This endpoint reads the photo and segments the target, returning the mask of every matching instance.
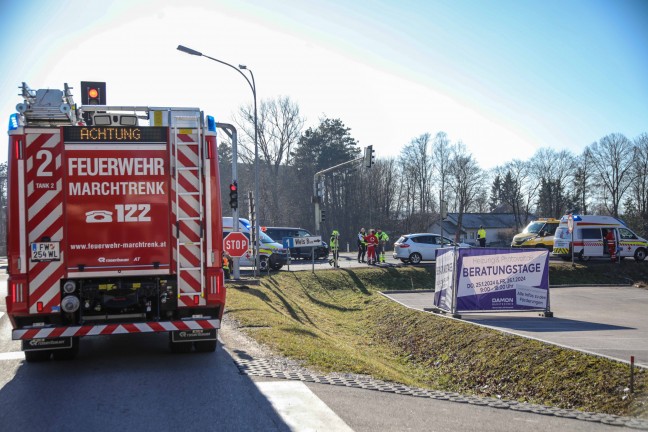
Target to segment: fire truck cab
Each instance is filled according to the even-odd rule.
[[[215,121],[197,108],[92,105],[76,106],[69,86],[65,84],[63,90],[32,90],[24,82],[21,87],[23,99],[10,119],[8,170],[8,280],[7,313],[13,327],[12,339],[21,340],[27,361],[75,357],[81,337],[133,333],[169,333],[170,349],[175,352],[214,351],[225,303],[225,291],[222,267],[222,221]]]

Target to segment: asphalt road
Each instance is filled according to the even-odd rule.
[[[564,431],[619,431],[632,429],[604,424],[588,414],[581,420],[537,413],[489,407],[451,401],[336,385],[313,383],[306,380],[280,379],[242,374],[238,365],[243,359],[273,363],[275,358],[265,359],[261,354],[249,352],[237,341],[241,334],[227,326],[220,330],[220,343],[216,353],[179,355],[169,354],[166,334],[143,334],[83,338],[77,360],[26,364],[18,342],[10,340],[10,326],[5,311],[6,280],[0,276],[0,415],[0,430],[41,431],[160,431],[173,430],[196,431],[354,431],[358,432],[389,431]]]
[[[595,286],[591,287],[558,287],[550,288],[550,303],[554,318],[544,318],[536,312],[461,314],[463,320],[509,332],[627,362],[634,356],[635,364],[648,368],[648,298],[648,290],[634,287],[620,287]],[[389,292],[384,295],[409,307],[420,310],[433,306],[433,292],[405,293]]]

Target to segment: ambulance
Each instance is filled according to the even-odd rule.
[[[554,238],[554,234],[560,222],[558,219],[550,218],[540,218],[533,221],[520,233],[514,236],[511,243],[511,248],[545,248],[551,251],[553,247]]]
[[[645,260],[648,250],[648,241],[635,233],[620,220],[610,216],[586,215],[566,215],[561,218],[560,223],[554,235],[553,255],[558,256],[565,260],[570,260],[572,253],[572,234],[570,230],[570,225],[573,230],[573,246],[574,256],[580,260],[585,261],[591,258],[611,258],[605,236],[611,229],[614,234],[617,254],[621,259],[632,256],[637,262]]]

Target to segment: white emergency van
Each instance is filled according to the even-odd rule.
[[[260,261],[259,268],[264,271],[268,269],[268,267],[272,270],[279,270],[287,263],[288,255],[288,251],[284,248],[282,244],[276,242],[262,231],[260,233],[260,240],[259,257]],[[254,256],[250,238],[250,234],[252,225],[250,221],[243,218],[239,218],[239,230],[247,237],[250,242],[250,247],[239,260],[240,267],[254,267]],[[223,217],[223,237],[233,231],[233,217]]]
[[[575,257],[583,261],[593,257],[610,257],[606,235],[611,229],[614,234],[617,254],[620,258],[633,257],[637,261],[644,261],[648,252],[648,241],[635,233],[620,220],[610,216],[580,215],[571,215],[572,222],[568,221],[570,215],[565,215],[561,219],[554,236],[553,255],[559,256],[565,260],[571,259],[572,249],[572,234],[569,229],[570,223],[573,228],[573,245]]]

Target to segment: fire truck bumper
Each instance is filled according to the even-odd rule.
[[[216,330],[220,328],[220,319],[214,319],[192,320],[186,320],[130,323],[98,324],[78,326],[59,326],[39,327],[16,329],[12,331],[12,339],[26,341],[41,340],[63,340],[75,337],[108,335],[136,333],[152,333],[171,332],[175,341],[216,340]],[[46,348],[47,343],[41,343],[41,349]],[[38,343],[30,344],[35,347]],[[28,345],[25,349],[31,349]]]

